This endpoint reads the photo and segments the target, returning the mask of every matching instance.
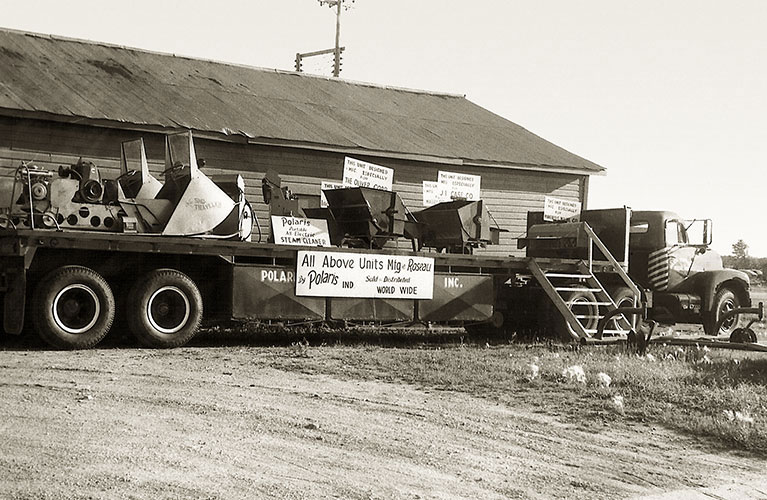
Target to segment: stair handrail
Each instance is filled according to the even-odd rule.
[[[607,259],[613,269],[621,278],[634,295],[634,306],[637,306],[641,298],[641,292],[627,273],[622,264],[618,262],[609,250],[599,238],[587,222],[583,222],[584,229],[589,238],[589,271],[593,274],[592,268],[593,256],[593,244],[596,244],[597,247]]]

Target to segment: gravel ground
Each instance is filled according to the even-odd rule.
[[[458,392],[432,390],[405,384],[347,379],[275,369],[274,357],[290,356],[290,349],[246,346],[191,347],[162,351],[117,347],[67,353],[5,346],[0,364],[3,403],[0,407],[0,498],[21,499],[122,498],[144,499],[333,498],[369,499],[546,498],[767,498],[766,460],[738,453],[716,451],[699,442],[666,429],[642,425],[563,421],[560,417],[538,413],[529,404],[529,391],[507,406]]]

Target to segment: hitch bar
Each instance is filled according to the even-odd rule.
[[[595,338],[601,340],[608,321],[613,317],[621,314],[633,316],[636,315],[641,315],[642,319],[647,319],[648,316],[646,303],[641,307],[620,307],[607,312],[603,318],[599,321]]]
[[[758,314],[757,318],[751,320],[746,327],[746,329],[750,328],[756,321],[761,321],[764,317],[764,304],[760,301],[757,307],[741,308],[737,308],[723,312],[714,329],[714,332],[718,332],[724,322],[732,317],[742,314]]]

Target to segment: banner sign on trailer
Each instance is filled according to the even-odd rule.
[[[346,187],[367,187],[390,191],[392,191],[394,170],[390,168],[381,166],[347,157],[345,157],[343,179],[343,185]]]
[[[330,247],[331,245],[327,223],[325,219],[317,219],[299,218],[287,216],[272,216],[271,218],[275,244]]]
[[[544,202],[544,210],[543,215],[544,221],[554,221],[577,220],[581,211],[581,202],[559,199],[546,196]]]
[[[434,279],[434,258],[428,257],[336,252],[310,251],[301,251],[297,255],[296,296],[375,298],[431,299],[433,295]]]
[[[320,208],[328,208],[328,203],[323,191],[326,190],[339,189],[345,187],[343,183],[335,181],[321,181],[320,200]]]
[[[439,195],[440,201],[448,201],[456,199],[465,199],[469,201],[476,201],[480,199],[480,190],[481,176],[443,171],[438,171]]]

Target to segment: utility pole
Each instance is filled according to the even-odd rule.
[[[341,8],[342,0],[336,0],[336,22],[335,43],[334,62],[334,66],[333,77],[339,77],[340,71],[340,51],[339,47],[340,37],[340,22]]]
[[[333,77],[339,77],[341,69],[341,53],[343,49],[340,45],[340,22],[342,6],[346,9],[351,8],[343,4],[348,1],[354,3],[355,0],[318,0],[320,5],[327,5],[332,8],[336,7],[336,26],[335,39],[334,58]]]

